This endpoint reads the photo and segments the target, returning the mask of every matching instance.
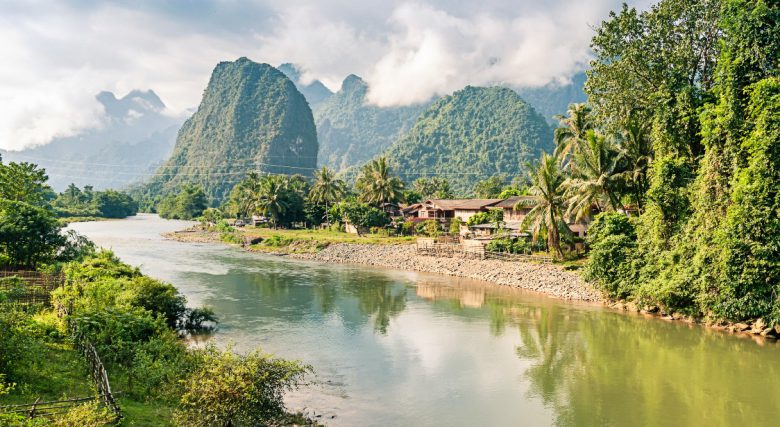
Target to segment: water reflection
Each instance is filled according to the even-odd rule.
[[[687,325],[624,315],[592,306],[573,305],[515,290],[447,277],[358,267],[324,265],[259,256],[220,246],[181,244],[160,239],[158,233],[179,225],[142,217],[124,222],[124,229],[107,222],[78,225],[100,244],[113,247],[124,261],[142,265],[144,272],[174,283],[193,303],[213,306],[222,323],[214,339],[221,344],[232,340],[240,352],[262,346],[266,351],[312,364],[317,369],[318,385],[289,397],[292,408],[312,407],[336,417],[328,425],[658,425],[774,425],[778,406],[774,399],[780,390],[776,377],[780,372],[780,349]]]

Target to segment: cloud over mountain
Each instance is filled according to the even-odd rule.
[[[166,101],[168,114],[176,115],[197,104],[214,63],[246,56],[256,61],[277,64],[291,62],[301,66],[303,82],[319,79],[335,91],[344,77],[352,72],[364,76],[371,88],[368,101],[378,105],[406,105],[451,92],[469,84],[503,83],[520,86],[535,86],[566,80],[586,65],[592,28],[621,4],[621,0],[555,0],[541,3],[533,0],[435,1],[419,2],[406,0],[357,2],[342,0],[311,2],[300,0],[278,1],[134,2],[123,5],[92,0],[72,2],[0,2],[0,54],[5,59],[0,65],[0,148],[19,148],[46,143],[54,138],[78,134],[86,129],[99,127],[106,113],[93,94],[103,90],[123,93],[137,87],[151,87]],[[638,0],[640,8],[648,2]]]

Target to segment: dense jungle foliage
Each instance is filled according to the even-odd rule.
[[[640,216],[629,220],[606,213],[595,222],[588,239],[593,250],[586,274],[615,298],[633,299],[644,305],[659,305],[671,311],[717,319],[737,320],[763,318],[773,323],[780,322],[780,72],[780,7],[776,2],[760,0],[664,0],[643,13],[625,6],[600,25],[591,44],[596,55],[586,86],[593,112],[593,126],[608,131],[628,131],[647,140],[651,146],[647,190],[637,192]]]
[[[226,199],[231,187],[250,171],[290,174],[297,173],[310,175],[316,166],[318,148],[315,127],[311,111],[304,97],[284,74],[267,64],[258,64],[243,57],[234,62],[221,62],[215,68],[197,111],[181,128],[173,153],[154,178],[136,193],[147,198],[177,192],[183,184],[199,185],[215,205]]]
[[[454,194],[470,195],[474,184],[480,179],[498,174],[513,176],[521,175],[527,162],[538,157],[541,152],[553,150],[552,132],[545,120],[533,108],[510,89],[498,87],[484,88],[469,86],[437,101],[421,114],[413,128],[384,153],[394,164],[402,179],[410,183],[422,175],[430,174],[448,178]]]

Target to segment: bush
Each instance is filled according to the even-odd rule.
[[[625,215],[614,212],[604,212],[595,216],[594,220],[588,228],[587,243],[592,246],[609,236],[614,235],[622,235],[626,236],[630,239],[635,241],[637,237],[635,227],[630,218]]]
[[[585,280],[594,281],[598,287],[607,293],[610,297],[619,299],[631,297],[635,293],[640,269],[637,264],[639,260],[636,241],[623,234],[608,235],[593,245],[588,262],[584,271]]]
[[[101,408],[96,402],[79,405],[69,410],[66,414],[56,417],[51,424],[54,427],[99,427],[111,425],[116,421],[115,416],[106,408]]]
[[[405,221],[401,226],[401,231],[403,235],[410,235],[414,234],[416,225],[414,222],[410,221]]]
[[[427,220],[422,223],[422,234],[431,237],[437,237],[441,235],[443,230],[441,224],[436,220]]]
[[[470,226],[481,224],[491,224],[500,223],[503,219],[503,209],[491,209],[485,212],[479,212],[468,218],[467,225]]]
[[[311,368],[297,363],[277,359],[255,352],[243,356],[233,353],[231,349],[220,351],[213,346],[199,352],[198,368],[184,380],[184,392],[180,401],[180,408],[173,414],[176,425],[193,427],[223,425],[264,425],[285,415],[284,392],[296,389]]]
[[[518,254],[524,254],[531,250],[531,246],[526,240],[522,239],[502,238],[495,239],[488,243],[485,250],[493,252],[506,252]]]

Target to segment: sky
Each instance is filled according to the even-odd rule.
[[[196,107],[216,63],[243,57],[275,65],[291,61],[302,68],[304,81],[319,79],[335,92],[348,74],[358,74],[369,83],[368,102],[381,106],[408,105],[444,95],[468,85],[542,86],[549,83],[564,84],[577,72],[586,68],[590,55],[589,43],[595,26],[608,16],[609,11],[619,9],[622,0],[440,0],[420,1],[398,0],[304,0],[206,1],[140,0],[129,2],[93,1],[0,0],[0,115],[0,148],[16,150],[49,143],[53,138],[71,136],[100,126],[105,113],[94,95],[106,89],[120,97],[133,89],[153,89],[166,104],[168,114],[183,116]],[[648,0],[634,0],[627,3],[646,8]]]

